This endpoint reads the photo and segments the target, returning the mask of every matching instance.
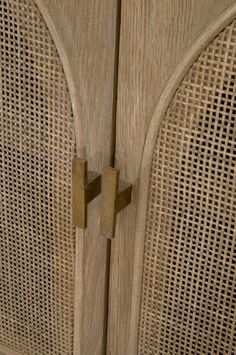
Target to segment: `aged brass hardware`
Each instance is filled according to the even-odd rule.
[[[116,221],[116,215],[130,203],[131,199],[132,185],[125,182],[119,182],[119,170],[114,168],[108,168],[104,169],[102,173],[102,196],[101,217],[100,226],[101,230],[101,234],[105,236],[110,239],[114,238],[115,229]]]
[[[101,175],[97,173],[88,171],[87,168],[87,161],[82,159],[74,158],[72,165],[72,189],[73,223],[75,226],[83,229],[87,228],[87,207],[88,203],[94,199],[101,191]]]

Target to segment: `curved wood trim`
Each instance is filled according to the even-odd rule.
[[[149,184],[153,152],[156,142],[162,120],[170,103],[173,98],[176,91],[186,74],[201,53],[207,46],[236,16],[236,4],[233,4],[218,16],[200,35],[195,41],[191,47],[184,55],[175,68],[166,85],[161,95],[150,123],[144,147],[140,172],[140,179],[138,195],[138,200],[137,223],[135,235],[134,267],[132,293],[132,298],[130,330],[128,354],[133,355],[137,355],[138,337],[138,330],[139,314],[141,299],[142,273],[143,260],[145,236],[145,228],[147,205]]]
[[[71,69],[66,52],[65,52],[63,44],[53,21],[53,20],[48,12],[47,8],[45,5],[43,0],[35,0],[37,6],[41,14],[52,37],[63,67],[64,72],[68,87],[71,99],[73,113],[75,126],[77,153],[82,152],[84,146],[83,141],[82,127],[81,120],[79,116],[78,97],[79,97],[76,88]]]
[[[75,130],[76,146],[77,156],[83,156],[84,152],[84,142],[81,118],[79,115],[79,109],[78,100],[79,96],[74,82],[73,75],[66,52],[64,48],[63,43],[60,37],[53,20],[50,15],[44,3],[44,0],[35,0],[37,6],[42,16],[51,35],[59,56],[62,64],[70,95],[74,120]],[[81,342],[82,325],[83,301],[83,281],[82,277],[83,273],[83,242],[84,230],[76,228],[75,258],[75,283],[74,314],[74,340],[73,355],[82,355]],[[13,353],[8,355],[22,355]]]
[[[13,350],[5,346],[1,345],[0,346],[0,355],[23,355],[23,353],[20,353]]]

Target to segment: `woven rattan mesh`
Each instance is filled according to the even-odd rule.
[[[236,314],[235,305],[236,299],[235,286],[236,206],[236,115],[236,21],[234,21],[204,50],[186,75],[168,109],[160,130],[153,157],[150,181],[143,266],[142,294],[140,316],[138,354],[163,354],[168,355],[185,354],[236,354],[236,337],[235,328]]]
[[[1,193],[0,236],[0,343],[27,355],[71,354],[73,339],[73,313],[75,234],[71,221],[71,162],[75,149],[75,140],[71,104],[66,81],[57,51],[38,9],[33,0],[0,0],[0,50],[1,54],[0,109],[1,122],[0,141],[0,189]]]

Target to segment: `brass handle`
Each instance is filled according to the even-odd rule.
[[[116,215],[123,209],[131,202],[132,185],[124,182],[119,182],[119,170],[110,167],[103,170],[102,177],[102,194],[101,219],[100,226],[101,230],[101,234],[105,236],[110,239],[114,238],[115,229],[116,221]]]
[[[87,166],[87,161],[82,159],[74,158],[72,165],[72,200],[73,220],[73,224],[77,227],[84,229],[87,228],[87,207],[88,203],[94,199],[101,191],[101,175],[97,173],[88,171]]]

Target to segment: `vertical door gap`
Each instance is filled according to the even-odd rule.
[[[113,116],[112,123],[113,121],[112,127],[111,148],[111,164],[114,168],[115,161],[116,139],[116,122],[117,114],[118,84],[119,59],[120,39],[121,14],[121,0],[117,0],[117,9],[116,30],[116,34],[115,55],[114,75],[113,104],[113,109],[112,118]]]
[[[113,103],[112,122],[111,145],[111,166],[114,167],[115,163],[116,139],[116,129],[117,107],[118,83],[119,60],[120,38],[121,16],[121,0],[117,0],[117,9],[116,28],[116,32],[115,55],[114,75],[113,98]],[[111,246],[111,240],[107,240],[107,257],[106,284],[105,297],[106,311],[104,319],[104,354],[108,353],[107,345],[108,333],[108,328],[109,306],[109,301],[110,279],[110,268]]]

